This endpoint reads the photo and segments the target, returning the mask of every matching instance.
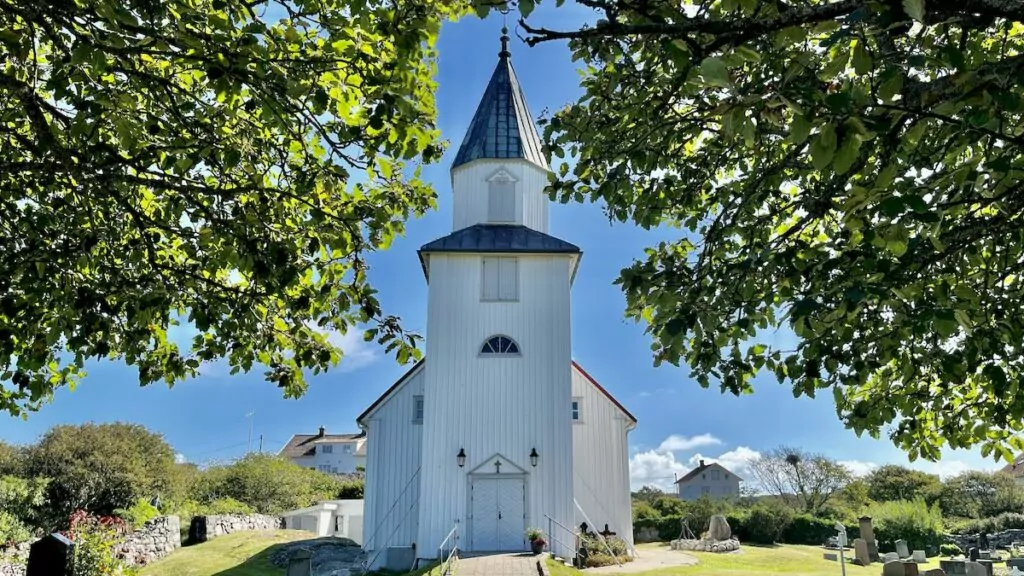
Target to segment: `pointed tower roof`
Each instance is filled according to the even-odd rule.
[[[502,47],[497,64],[452,165],[452,169],[477,159],[486,158],[519,158],[527,160],[545,169],[549,169],[548,159],[544,156],[540,139],[521,88],[511,63],[507,45],[508,41],[507,28],[502,28]]]

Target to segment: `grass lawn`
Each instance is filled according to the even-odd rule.
[[[268,558],[276,545],[311,538],[311,533],[300,531],[278,530],[265,532],[240,532],[216,538],[204,543],[180,549],[169,556],[142,569],[139,576],[283,576],[284,569],[275,567],[269,563]]]
[[[685,552],[699,558],[699,565],[657,569],[651,571],[630,573],[634,576],[737,576],[748,574],[783,574],[799,576],[837,576],[841,574],[839,563],[823,560],[823,549],[811,546],[779,545],[774,547],[743,545],[739,554],[721,554],[694,552]],[[855,566],[847,562],[846,571],[848,576],[877,576],[881,571],[881,564],[875,563],[868,567]],[[551,576],[585,576],[588,571],[581,571],[547,560]],[[640,544],[637,552],[642,556],[645,550],[666,550],[666,546],[662,544]],[[918,566],[921,572],[938,566],[938,558]],[[847,560],[853,554],[849,550]]]

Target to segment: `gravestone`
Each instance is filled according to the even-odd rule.
[[[44,537],[31,545],[26,568],[26,576],[73,576],[74,544],[62,535],[54,533]]]
[[[877,542],[873,531],[872,520],[869,516],[866,516],[859,518],[860,536],[867,544],[869,557],[873,561],[879,561],[879,556]]]
[[[710,519],[708,534],[708,539],[716,541],[721,541],[731,539],[731,529],[725,517],[721,515],[714,515]]]
[[[911,556],[914,562],[919,563],[927,563],[927,556],[925,550],[914,550]]]
[[[994,562],[990,559],[979,559],[977,562],[985,568],[987,576],[993,576],[994,568]]]
[[[883,566],[882,572],[882,576],[904,576],[904,567],[902,562],[898,561],[892,561],[890,562],[886,562]]]
[[[921,576],[946,576],[945,572],[938,568],[934,568],[936,569],[931,569],[924,572]]]
[[[869,554],[869,550],[867,542],[861,538],[854,539],[854,563],[863,566],[869,566],[871,563],[871,559]]]
[[[948,575],[962,575],[966,574],[966,566],[967,562],[964,560],[940,560],[940,568]]]
[[[1009,576],[1024,576],[1024,572],[1021,572],[1019,568],[1017,566],[1013,566],[1009,574],[1011,575]]]
[[[979,558],[988,560],[991,559],[991,551],[986,549],[980,549],[979,552]]]
[[[975,561],[980,558],[980,550],[976,547],[969,547],[967,553],[967,559],[970,561]]]
[[[900,563],[903,565],[904,570],[903,575],[906,576],[919,576],[919,572],[918,567],[916,563],[904,561]]]
[[[1024,572],[1024,558],[1011,558],[1006,561],[1007,568],[1011,568],[1011,569],[1015,567],[1020,569]]]
[[[881,562],[888,562],[897,561],[901,559],[897,553],[893,552],[881,554],[880,558]]]
[[[966,576],[988,576],[988,573],[984,566],[976,562],[967,562],[965,566],[966,566]]]
[[[839,558],[838,553],[832,553],[827,552],[823,553],[823,555],[824,560],[834,561],[838,562]]]
[[[312,552],[308,550],[298,550],[291,557],[288,564],[286,576],[310,576],[312,569]]]
[[[910,552],[906,541],[899,538],[895,543],[896,552],[900,559],[906,558],[910,556]]]

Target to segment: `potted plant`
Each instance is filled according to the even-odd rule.
[[[544,539],[542,530],[535,528],[529,528],[526,532],[527,539],[529,540],[531,547],[531,551],[535,554],[540,554],[547,543]]]

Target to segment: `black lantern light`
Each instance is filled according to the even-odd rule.
[[[464,467],[466,459],[466,455],[464,449],[461,447],[457,455],[457,463],[460,468]]]
[[[537,452],[535,447],[534,447],[531,452],[529,456],[532,467],[536,467],[538,463],[539,458],[539,454]]]

